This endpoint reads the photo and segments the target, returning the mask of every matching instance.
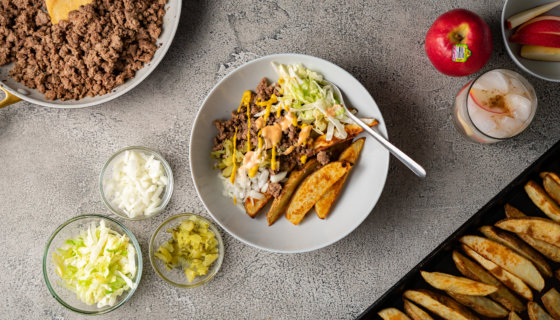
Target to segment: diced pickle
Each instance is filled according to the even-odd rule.
[[[172,238],[158,248],[155,257],[162,261],[166,266],[170,270],[174,268],[183,268],[187,281],[192,282],[198,276],[203,276],[207,274],[211,265],[216,261],[219,256],[218,242],[214,233],[209,228],[209,224],[195,217],[190,217],[182,222],[175,228],[166,231],[171,234]]]

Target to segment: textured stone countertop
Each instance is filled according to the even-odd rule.
[[[560,85],[542,81],[525,74],[537,90],[539,109],[532,125],[519,137],[494,145],[471,144],[457,134],[451,121],[451,106],[456,93],[469,79],[443,76],[432,67],[424,53],[424,34],[438,15],[452,8],[463,7],[479,13],[492,27],[495,51],[485,70],[502,67],[518,70],[506,53],[499,30],[502,1],[431,0],[412,3],[407,0],[286,1],[280,0],[196,1],[185,1],[178,33],[162,64],[139,86],[124,96],[100,106],[82,109],[51,109],[23,102],[0,110],[0,297],[0,319],[76,319],[80,316],[63,308],[48,292],[41,271],[43,251],[48,238],[57,226],[69,218],[85,213],[109,214],[99,196],[97,181],[102,164],[117,149],[131,145],[144,145],[160,150],[174,169],[176,188],[168,209],[158,217],[138,222],[125,222],[139,240],[145,260],[141,285],[129,302],[117,310],[98,319],[348,319],[356,317],[410,269],[560,138]],[[199,288],[183,290],[172,287],[158,278],[147,260],[148,240],[156,226],[174,213],[193,212],[208,216],[194,189],[188,164],[188,143],[193,119],[206,94],[221,78],[245,62],[261,56],[284,52],[304,53],[329,60],[347,70],[363,83],[376,100],[384,116],[391,140],[424,166],[429,176],[423,182],[392,158],[385,190],[374,210],[361,226],[344,239],[326,248],[309,253],[289,255],[265,252],[246,245],[225,233],[226,256],[221,271],[211,282]]]

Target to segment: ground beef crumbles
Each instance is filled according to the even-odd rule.
[[[53,26],[41,0],[0,0],[0,66],[14,62],[10,75],[17,81],[44,94],[50,100],[59,99],[63,100],[76,99],[105,94],[134,76],[136,71],[151,60],[157,48],[156,41],[162,31],[163,17],[167,0],[95,0],[77,10],[70,13],[68,19]]]

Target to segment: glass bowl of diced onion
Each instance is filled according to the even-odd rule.
[[[224,243],[219,231],[213,223],[204,217],[190,213],[184,213],[173,216],[166,220],[154,231],[149,244],[149,256],[151,264],[158,275],[166,282],[174,286],[182,288],[190,288],[197,287],[206,283],[212,279],[218,272],[221,267],[224,256]],[[185,268],[179,266],[172,268],[168,268],[164,262],[158,256],[158,251],[161,246],[165,246],[172,238],[172,229],[178,228],[182,223],[191,219],[196,220],[206,225],[209,232],[213,233],[217,242],[216,246],[217,250],[217,257],[208,267],[206,274],[202,275],[196,275],[191,282],[187,278]]]
[[[43,257],[43,275],[48,289],[51,294],[61,305],[70,310],[82,314],[90,315],[105,314],[118,308],[131,298],[140,282],[143,268],[141,249],[135,236],[123,224],[116,220],[102,215],[89,214],[75,217],[65,222],[56,229],[48,240]],[[103,247],[102,251],[92,258],[92,251],[99,247]],[[111,263],[107,265],[105,262],[110,259]]]
[[[105,164],[101,172],[99,182],[100,193],[104,203],[111,212],[123,218],[131,220],[140,220],[152,217],[162,212],[170,201],[173,192],[174,184],[172,171],[170,165],[157,151],[141,146],[130,146],[122,149],[113,154]]]

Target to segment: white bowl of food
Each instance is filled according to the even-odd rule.
[[[348,145],[360,137],[345,131],[351,126],[336,104],[337,100],[321,81],[321,77],[332,82],[340,88],[349,107],[357,108],[358,116],[379,122],[374,128],[387,137],[387,132],[380,110],[367,90],[350,74],[341,68],[325,60],[301,54],[278,54],[264,57],[247,63],[224,78],[212,89],[200,108],[191,133],[190,150],[190,162],[193,181],[199,196],[210,214],[222,228],[238,239],[252,246],[268,251],[289,253],[312,251],[329,245],[343,238],[359,226],[370,213],[379,199],[385,183],[389,162],[389,152],[371,138],[365,139],[361,153],[354,161],[343,156],[348,154]],[[320,197],[325,202],[327,191],[335,189],[341,176],[348,177],[339,194],[334,196],[328,208],[321,207],[320,219],[315,209],[306,210]],[[328,149],[328,154],[318,152],[321,143],[336,145],[339,150]],[[219,120],[224,134],[219,137],[215,120]],[[235,136],[236,146],[232,146],[235,125],[240,139]],[[267,204],[259,211],[259,204],[264,199],[269,199]],[[349,141],[346,145],[333,143],[336,139]],[[324,93],[309,98],[310,93],[319,91]],[[260,83],[262,78],[268,78],[269,84]],[[289,188],[288,180],[298,181]],[[232,154],[237,154],[234,168]],[[303,96],[296,98],[298,89]],[[232,181],[232,172],[236,173]]]
[[[506,0],[503,8],[501,21],[502,35],[507,52],[513,60],[521,69],[538,78],[549,81],[560,82],[560,1],[540,0],[529,1],[523,0]]]

